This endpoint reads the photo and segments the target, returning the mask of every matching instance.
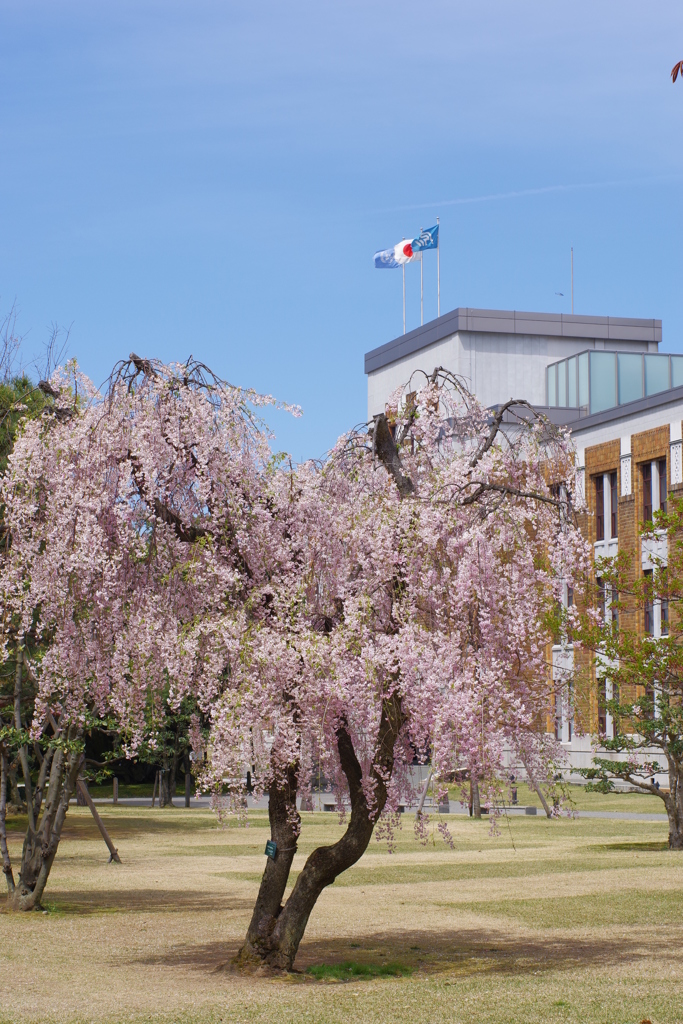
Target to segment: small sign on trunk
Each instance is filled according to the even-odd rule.
[[[276,842],[272,840],[267,840],[265,848],[265,855],[271,859],[275,861],[277,850],[277,846]]]

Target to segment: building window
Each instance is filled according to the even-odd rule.
[[[660,589],[660,636],[669,636],[669,614],[668,591],[666,569],[661,569],[659,581]]]
[[[617,525],[618,520],[617,509],[617,473],[613,471],[610,475],[610,496],[611,518],[611,538],[617,538],[618,534]]]
[[[655,631],[654,614],[654,608],[652,590],[652,570],[645,570],[643,574],[646,584],[646,590],[644,606],[644,630],[646,635],[654,636]]]
[[[667,468],[666,459],[662,459],[647,463],[643,463],[642,468],[643,498],[643,518],[646,523],[652,521],[653,513],[660,509],[666,514],[668,493],[667,482]]]
[[[601,541],[605,539],[604,495],[604,486],[603,475],[599,475],[595,479],[596,505],[596,540]]]
[[[605,621],[606,603],[605,596],[605,585],[601,576],[596,577],[597,591],[597,607],[603,624]]]
[[[652,468],[651,463],[645,463],[642,468],[643,498],[643,516],[644,522],[648,522],[652,520]]]
[[[610,616],[614,629],[618,629],[619,624],[617,603],[619,599],[619,593],[613,586],[610,590]]]
[[[667,479],[666,460],[664,459],[658,462],[659,492],[659,507],[665,514],[667,510]]]

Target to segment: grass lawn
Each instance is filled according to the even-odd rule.
[[[147,783],[141,783],[127,784],[119,783],[119,787],[118,794],[120,799],[129,798],[152,798],[153,782]],[[90,784],[88,787],[90,793],[93,798],[100,798],[111,799],[113,796],[113,784],[111,781],[103,785]],[[184,795],[184,782],[177,783],[177,795],[180,796]]]
[[[490,837],[488,824],[457,815],[447,819],[456,843],[452,852],[438,839],[424,848],[415,843],[407,817],[394,854],[375,841],[360,863],[324,892],[310,920],[293,978],[241,976],[229,967],[247,926],[264,861],[267,815],[252,811],[249,829],[219,829],[207,810],[105,807],[101,810],[124,863],[107,865],[107,852],[86,808],[71,808],[45,899],[48,914],[12,915],[0,910],[0,1023],[63,1022],[95,1024],[151,1021],[178,1024],[333,1024],[522,1024],[683,1024],[683,855],[666,851],[667,824],[656,822],[518,817],[503,821],[500,836]],[[342,833],[335,814],[305,814],[296,871],[314,845],[335,840]],[[19,834],[11,842],[17,854]]]
[[[666,810],[661,798],[647,793],[629,792],[615,792],[606,794],[586,791],[585,786],[572,784],[568,788],[574,810],[634,812],[653,814],[665,814]],[[516,783],[518,792],[518,807],[535,806],[540,810],[542,806],[537,793],[525,783]],[[450,800],[462,800],[462,790],[449,786]]]

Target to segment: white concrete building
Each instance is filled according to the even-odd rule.
[[[365,354],[365,369],[368,379],[368,418],[383,411],[387,398],[395,388],[406,383],[413,372],[422,370],[428,373],[440,365],[464,378],[473,393],[486,405],[491,406],[518,397],[540,406],[548,405],[546,370],[548,365],[585,351],[621,351],[628,354],[657,353],[662,335],[661,320],[600,317],[459,308]]]

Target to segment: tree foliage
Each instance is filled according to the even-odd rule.
[[[611,716],[613,736],[599,735],[596,739],[603,753],[595,757],[593,767],[583,771],[593,788],[608,792],[618,779],[642,791],[657,795],[664,803],[669,819],[669,847],[683,850],[683,583],[683,497],[670,496],[667,511],[656,511],[653,520],[641,527],[641,541],[652,570],[637,576],[633,559],[623,551],[615,560],[600,560],[596,568],[600,581],[599,603],[586,611],[578,639],[593,653],[600,707]],[[655,639],[642,625],[646,616],[651,622],[658,608],[663,634]],[[662,788],[655,782],[655,775],[668,771],[669,788]],[[610,613],[605,614],[605,594]]]

